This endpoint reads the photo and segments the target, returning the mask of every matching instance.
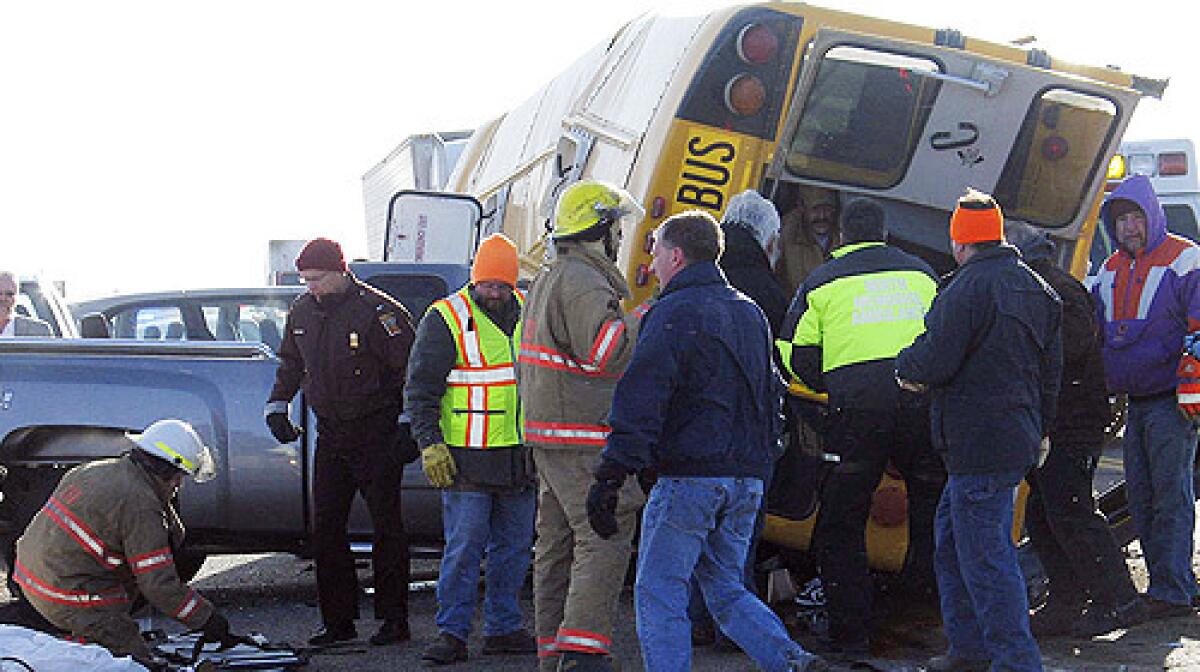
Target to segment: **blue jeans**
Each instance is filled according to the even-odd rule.
[[[1011,535],[1013,521],[1015,489],[1023,473],[977,475],[950,475],[938,504],[935,521],[935,569],[945,632],[949,641],[949,654],[971,660],[991,660],[993,670],[1042,670],[1040,652],[1030,630],[1026,589]]]
[[[687,612],[690,578],[695,574],[706,602],[719,628],[767,672],[786,671],[790,663],[802,661],[811,655],[790,638],[780,619],[742,583],[742,570],[763,491],[762,481],[754,478],[721,477],[711,478],[680,478],[662,477],[653,488],[643,514],[635,592],[636,623],[645,668],[648,672],[683,671],[691,670],[691,627]]]
[[[1191,567],[1194,543],[1195,510],[1193,468],[1197,447],[1197,429],[1178,410],[1175,395],[1160,398],[1130,401],[1123,444],[1126,490],[1133,521],[1141,543],[1150,578],[1148,596],[1175,604],[1187,604],[1197,593],[1197,583]]]
[[[446,490],[442,494],[445,547],[441,563],[436,594],[438,605],[436,621],[438,629],[465,642],[470,631],[476,603],[481,563],[486,552],[487,560],[483,611],[485,636],[504,635],[524,628],[518,595],[530,564],[536,501],[534,490],[530,489],[516,494],[494,494],[481,492]]]

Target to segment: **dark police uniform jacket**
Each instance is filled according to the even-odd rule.
[[[269,400],[287,402],[302,385],[309,404],[320,419],[344,422],[386,410],[399,410],[409,353],[414,337],[411,317],[404,306],[379,290],[352,277],[348,290],[319,301],[309,292],[297,297],[287,318],[286,331],[279,352],[281,362]]]

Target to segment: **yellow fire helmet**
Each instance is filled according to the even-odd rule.
[[[578,237],[601,224],[606,229],[625,218],[630,218],[634,224],[645,216],[645,210],[624,190],[601,181],[591,180],[582,180],[568,187],[558,199],[554,220],[553,237],[557,241]]]

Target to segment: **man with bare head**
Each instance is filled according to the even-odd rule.
[[[0,338],[39,337],[52,337],[53,333],[49,324],[39,319],[16,314],[15,309],[18,286],[14,272],[0,271]]]
[[[802,282],[812,271],[830,258],[830,252],[841,244],[840,230],[837,225],[838,209],[838,197],[835,191],[809,185],[799,185],[781,199],[779,205],[782,216],[781,239],[781,255],[776,268],[777,275],[789,297],[793,296]]]

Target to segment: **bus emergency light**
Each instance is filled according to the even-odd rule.
[[[750,116],[762,109],[766,99],[766,90],[762,81],[755,76],[743,73],[735,76],[727,83],[724,94],[724,101],[728,109],[735,114],[741,116]]]
[[[1158,154],[1158,172],[1159,176],[1182,176],[1188,174],[1188,167],[1187,154],[1180,152],[1171,152]]]
[[[738,55],[742,61],[750,65],[762,65],[772,61],[778,52],[779,41],[776,35],[764,25],[756,23],[750,23],[739,32],[736,45]]]
[[[1129,175],[1139,174],[1149,176],[1155,176],[1156,158],[1154,154],[1131,154],[1127,156],[1127,171]]]

